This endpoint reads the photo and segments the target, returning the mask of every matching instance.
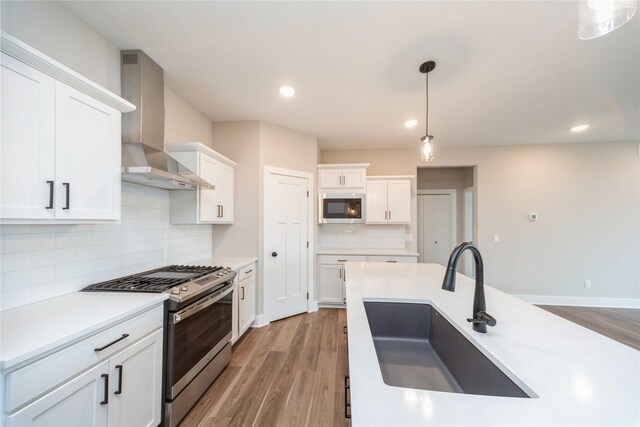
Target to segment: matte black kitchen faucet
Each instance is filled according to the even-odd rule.
[[[456,268],[461,254],[468,249],[472,252],[475,262],[475,287],[473,305],[473,317],[466,320],[473,323],[473,330],[483,333],[487,332],[487,325],[494,327],[498,321],[486,312],[486,307],[484,287],[483,260],[477,247],[470,242],[462,242],[454,248],[449,258],[446,272],[443,280],[442,289],[452,292],[455,292]]]

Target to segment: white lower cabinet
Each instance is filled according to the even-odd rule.
[[[254,321],[256,316],[256,263],[254,262],[237,270],[236,283],[236,290],[234,294],[233,311],[233,321],[232,344],[236,342],[249,328]]]
[[[103,405],[105,377],[109,363],[106,361],[65,383],[48,394],[11,415],[7,417],[6,427],[21,426],[107,426],[108,416],[108,407]]]
[[[376,262],[399,263],[417,263],[417,256],[382,256],[344,255],[319,255],[317,268],[318,274],[318,303],[326,305],[338,305],[343,306],[346,302],[346,283],[345,262]]]
[[[163,307],[159,306],[44,357],[5,375],[5,410],[9,413],[4,416],[6,426],[156,426],[161,422],[163,333],[162,327]]]

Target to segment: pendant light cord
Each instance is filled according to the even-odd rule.
[[[428,91],[428,77],[429,73],[427,71],[426,76],[426,118],[425,122],[426,126],[426,133],[427,137],[429,135],[428,128],[428,106],[429,102]]]

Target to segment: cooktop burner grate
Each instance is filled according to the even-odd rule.
[[[222,269],[222,267],[196,266],[172,265],[170,266],[148,271],[87,286],[84,290],[101,291],[126,291],[141,292],[160,293],[167,289],[212,273]]]

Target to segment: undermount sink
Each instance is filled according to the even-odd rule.
[[[364,302],[366,312],[384,382],[388,385],[400,387],[447,392],[495,396],[526,398],[530,397],[452,325],[432,306],[428,304],[385,302]]]

